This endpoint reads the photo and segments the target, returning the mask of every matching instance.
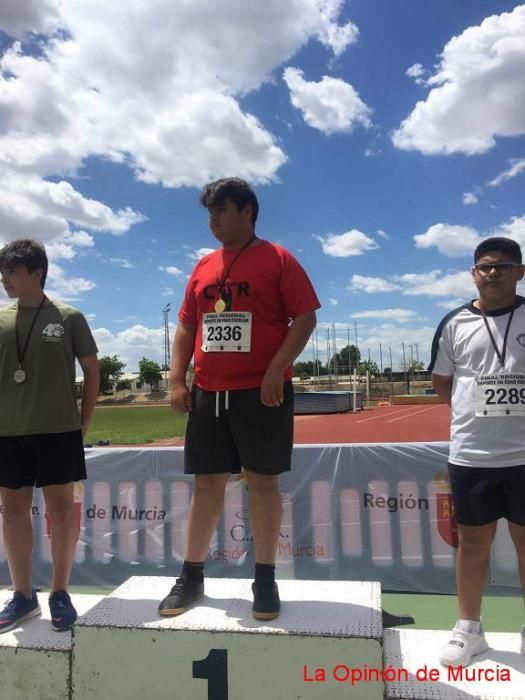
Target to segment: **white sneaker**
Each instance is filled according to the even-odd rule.
[[[521,630],[521,641],[520,648],[521,654],[524,654],[525,656],[525,625],[524,625]]]
[[[452,637],[442,649],[439,659],[440,663],[444,666],[468,666],[473,656],[480,654],[487,650],[489,647],[485,638],[482,625],[479,632],[472,632],[464,628],[469,626],[462,622],[458,621],[452,632]]]

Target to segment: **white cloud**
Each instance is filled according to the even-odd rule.
[[[112,263],[116,264],[125,269],[131,269],[135,267],[134,265],[130,263],[130,261],[125,258],[113,257],[109,259]]]
[[[490,235],[508,237],[519,243],[523,250],[525,250],[525,215],[520,217],[512,217],[510,221],[500,226]]]
[[[319,130],[328,135],[340,132],[350,132],[358,123],[368,129],[371,124],[369,116],[371,112],[370,108],[362,101],[352,85],[340,79],[324,76],[320,82],[309,82],[303,79],[303,72],[295,68],[288,67],[284,72],[283,77],[290,91],[291,103],[302,112],[305,122],[310,126]]]
[[[74,257],[76,248],[94,247],[94,238],[84,230],[75,230],[78,226],[94,232],[107,232],[118,236],[124,233],[133,225],[146,219],[143,215],[129,208],[115,212],[108,206],[98,201],[84,197],[67,182],[50,182],[28,172],[23,173],[0,165],[0,176],[2,180],[2,192],[0,198],[0,241],[4,243],[19,238],[33,237],[45,243],[51,256],[66,258]]]
[[[178,268],[174,266],[162,267],[162,266],[158,268],[160,269],[159,270],[163,271],[170,275],[177,277],[183,275],[183,271]]]
[[[446,154],[462,152],[469,155],[483,153],[492,148],[497,137],[510,137],[525,133],[525,20],[525,5],[519,5],[513,11],[487,17],[479,26],[468,27],[461,35],[452,38],[445,46],[437,72],[426,83],[432,88],[425,101],[420,101],[392,137],[394,145],[403,150],[417,150],[426,154]]]
[[[63,269],[55,263],[49,261],[48,275],[46,283],[46,292],[49,296],[66,301],[73,301],[79,299],[83,293],[87,292],[96,287],[95,282],[82,278],[67,278]]]
[[[404,323],[411,321],[417,318],[416,312],[412,310],[399,308],[388,308],[390,309],[362,311],[354,313],[351,317],[355,319],[388,319]]]
[[[376,293],[396,291],[402,288],[398,284],[379,277],[369,277],[358,275],[353,275],[350,283],[347,287],[347,290],[354,292]]]
[[[525,158],[521,159],[512,159],[510,162],[510,166],[507,170],[502,172],[492,180],[487,183],[488,186],[495,187],[499,186],[503,183],[515,177],[524,171],[525,171]]]
[[[475,229],[464,226],[457,226],[439,223],[432,226],[423,234],[413,236],[417,248],[426,248],[435,247],[443,254],[449,257],[454,257],[467,254],[471,255],[476,247],[481,241],[481,237]]]
[[[470,298],[475,289],[470,271],[465,270],[444,275],[439,271],[433,271],[429,273],[419,274],[406,274],[396,278],[404,287],[402,294],[410,296],[451,296],[460,297],[466,299]]]
[[[205,248],[200,248],[192,251],[186,254],[189,259],[196,264],[201,258],[215,251],[213,250],[215,249],[203,247]]]
[[[335,306],[337,306],[339,302],[338,301],[338,300],[333,298],[329,298],[329,301],[330,305]]]
[[[390,236],[384,230],[380,229],[377,231],[377,235],[385,239],[389,239]]]
[[[46,242],[46,252],[50,260],[65,259],[73,259],[77,253],[77,248],[92,248],[94,245],[94,240],[92,236],[83,231],[77,231],[72,233],[68,232],[56,238],[50,242]],[[34,237],[41,240],[40,232],[35,232]]]
[[[172,186],[199,186],[215,177],[234,172],[253,181],[270,181],[287,158],[272,136],[252,115],[242,111],[237,99],[246,92],[257,88],[311,39],[318,39],[338,56],[358,35],[352,24],[338,25],[342,0],[266,0],[263,7],[257,0],[225,0],[211,5],[208,0],[174,3],[170,0],[136,1],[131,12],[127,3],[109,3],[102,0],[84,0],[80,3],[61,3],[60,25],[65,31],[43,46],[39,57],[23,53],[21,45],[15,45],[2,56],[1,69],[11,77],[0,81],[0,150],[6,162],[47,174],[59,174],[77,169],[87,157],[100,156],[131,166],[140,180]],[[18,19],[23,22],[22,8]]]
[[[398,291],[404,296],[452,296],[464,298],[469,298],[473,291],[474,287],[470,271],[462,271],[444,274],[439,269],[424,273],[408,273],[398,276],[392,276],[388,278],[374,277],[366,277],[354,274],[346,290],[356,293],[365,293],[370,294]]]
[[[425,83],[424,77],[427,72],[420,63],[416,63],[408,68],[405,74],[409,77],[413,78],[416,83],[420,85],[424,85]]]
[[[390,351],[392,355],[392,364],[395,372],[403,367],[402,343],[405,347],[405,359],[407,364],[418,356],[420,361],[426,362],[429,360],[431,344],[435,331],[435,327],[419,326],[412,328],[395,324],[385,323],[370,329],[363,329],[359,337],[359,346],[364,359],[364,349],[370,347],[372,357],[379,365],[379,343],[382,347],[382,353],[383,367],[390,366]]]
[[[344,25],[337,25],[338,17],[344,3],[343,0],[318,0],[318,4],[320,15],[320,26],[317,35],[320,41],[326,46],[331,48],[335,56],[341,55],[347,47],[356,41],[358,36],[358,29],[353,23],[349,22]]]
[[[331,234],[324,236],[313,236],[322,243],[323,252],[327,255],[335,257],[348,257],[361,255],[370,250],[378,249],[379,245],[373,240],[360,231],[354,229],[339,235]]]
[[[30,32],[45,34],[52,32],[57,28],[59,19],[59,0],[2,0],[0,7],[0,27],[11,36],[21,38],[25,33]]]
[[[437,306],[441,307],[447,310],[453,310],[459,307],[465,303],[465,298],[453,298],[453,299],[437,302]]]
[[[517,241],[521,246],[525,248],[525,215],[520,217],[514,217],[485,234],[482,234],[470,227],[456,226],[445,224],[436,224],[430,227],[426,233],[414,236],[417,248],[427,248],[436,247],[442,254],[452,257],[472,254],[479,243],[486,238],[493,237],[507,237]]]
[[[106,328],[93,329],[93,334],[99,350],[99,356],[117,354],[126,365],[126,372],[138,371],[138,362],[144,356],[159,363],[164,363],[164,328],[148,328],[140,324],[136,324],[119,332],[115,333]],[[176,329],[175,325],[170,323],[170,334],[173,338]]]
[[[467,192],[463,193],[463,204],[466,205],[472,205],[477,203],[478,202],[478,198],[476,194],[471,192]]]
[[[78,238],[79,230],[122,234],[145,217],[128,207],[115,211],[103,203],[85,197],[64,179],[76,174],[89,158],[100,158],[128,166],[141,181],[173,187],[198,186],[211,179],[234,172],[255,182],[272,181],[287,157],[274,137],[254,116],[242,110],[239,100],[246,92],[257,89],[311,40],[318,40],[338,57],[357,37],[357,29],[351,22],[339,23],[343,0],[266,0],[263,6],[258,0],[222,0],[220,4],[202,0],[175,3],[170,0],[138,0],[132,4],[91,0],[73,3],[50,0],[3,0],[0,6],[0,27],[13,37],[22,38],[0,56],[0,177],[3,189],[0,204],[0,228],[2,242],[30,235],[47,243],[54,258],[72,259],[78,248],[87,245]]]

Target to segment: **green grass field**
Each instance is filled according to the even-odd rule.
[[[98,407],[95,412],[91,426],[85,440],[86,443],[94,444],[100,440],[109,440],[111,444],[142,444],[164,439],[183,436],[185,430],[186,422],[186,416],[175,414],[169,406],[148,406],[144,407]]]

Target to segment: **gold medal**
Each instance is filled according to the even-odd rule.
[[[226,305],[225,301],[221,298],[219,298],[215,303],[214,308],[217,313],[222,313],[226,309]]]

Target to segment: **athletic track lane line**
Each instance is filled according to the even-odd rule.
[[[356,424],[365,422],[373,420],[385,420],[389,416],[396,415],[400,413],[403,413],[407,411],[413,411],[414,407],[410,406],[409,408],[403,408],[399,410],[390,412],[386,414],[377,415],[357,421],[356,420]]]
[[[394,422],[400,420],[407,418],[411,418],[411,417],[421,413],[424,412],[435,409],[437,405],[429,407],[419,410],[413,413],[386,421],[388,423]]]

